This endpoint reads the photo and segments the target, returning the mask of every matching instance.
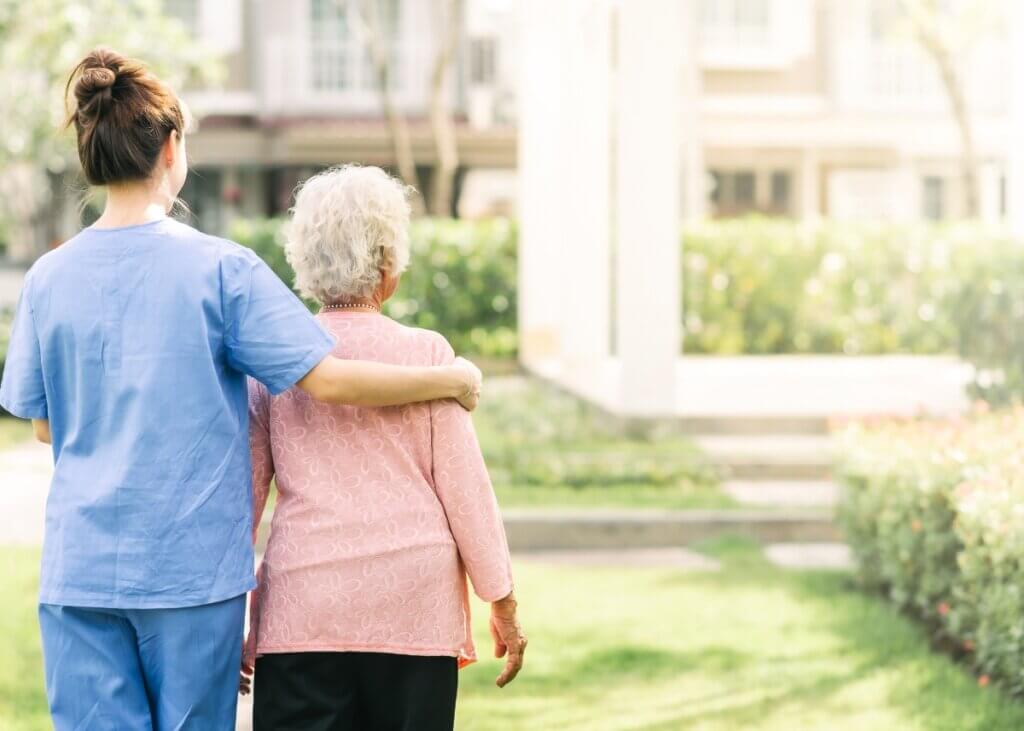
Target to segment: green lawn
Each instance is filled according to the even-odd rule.
[[[523,675],[503,691],[492,686],[501,662],[490,658],[483,605],[475,603],[477,640],[482,661],[462,672],[458,726],[461,731],[611,731],[615,730],[782,731],[1009,731],[1024,728],[1024,707],[994,688],[979,688],[972,677],[946,657],[931,652],[921,630],[884,603],[848,588],[844,575],[832,573],[784,573],[766,566],[748,544],[725,540],[706,549],[724,561],[724,570],[715,574],[682,573],[666,569],[607,569],[552,567],[517,561],[516,573],[523,620],[531,641]],[[6,731],[35,731],[49,728],[42,686],[34,601],[37,552],[3,549],[0,558],[6,600],[0,608],[0,727]]]
[[[3,578],[1,588],[4,598],[0,611],[0,686],[0,727],[6,731],[42,731],[52,728],[48,715],[43,682],[36,609],[39,555],[37,550],[5,548],[0,549],[0,574]]]
[[[932,653],[920,629],[885,603],[848,588],[845,575],[834,573],[785,573],[768,567],[743,543],[725,541],[712,550],[727,562],[718,574],[685,574],[669,570],[553,568],[520,563],[516,572],[523,619],[531,639],[526,670],[512,686],[500,692],[491,685],[499,664],[490,658],[463,671],[458,727],[464,731],[549,729],[589,731],[645,730],[754,731],[911,731],[917,729],[952,731],[1009,731],[1024,728],[1024,707],[993,688],[980,689],[972,677],[946,657]],[[481,656],[488,648],[481,611],[475,621]]]
[[[6,448],[27,440],[32,437],[32,431],[31,422],[14,418],[0,417],[0,449]]]

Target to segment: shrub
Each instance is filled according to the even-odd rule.
[[[1002,682],[1013,694],[1024,694],[1024,483],[1021,476],[1024,465],[1024,410],[978,415],[964,422],[910,422],[852,427],[841,436],[839,471],[846,490],[838,514],[858,562],[858,573],[864,585],[884,592],[898,605],[924,619],[940,637],[955,644],[979,673]]]
[[[687,230],[684,243],[684,311],[687,325],[685,351],[704,353],[858,353],[956,353],[965,313],[958,312],[958,297],[969,270],[975,277],[988,279],[990,267],[978,265],[1006,253],[1017,255],[1009,240],[976,225],[936,226],[865,225],[846,223],[805,224],[756,218],[703,223]]]
[[[667,492],[681,485],[712,487],[719,481],[715,469],[694,443],[671,425],[654,425],[645,430],[632,429],[622,420],[611,418],[596,407],[541,382],[522,378],[495,379],[489,387],[490,398],[483,399],[474,419],[489,470],[496,484],[508,486],[565,486],[596,491],[606,487],[639,486],[665,488]]]
[[[428,219],[414,221],[411,232],[411,260],[398,291],[385,307],[388,314],[407,324],[439,331],[447,337],[457,351],[495,357],[513,357],[517,351],[516,322],[516,228],[505,219],[470,222]],[[294,282],[294,273],[284,257],[281,220],[237,220],[229,234],[234,240],[255,250],[290,287]]]
[[[1024,328],[1017,327],[1024,314],[1024,249],[999,230],[973,224],[923,225],[807,223],[751,218],[700,223],[686,229],[683,240],[683,280],[684,352],[702,354],[846,353],[851,354],[960,354],[978,367],[974,394],[997,403],[1024,396]],[[423,219],[413,223],[413,258],[398,294],[387,307],[390,314],[407,323],[442,331],[461,352],[506,357],[516,353],[516,228],[505,219],[475,222]],[[231,236],[256,250],[287,283],[294,278],[280,248],[280,221],[239,221]]]

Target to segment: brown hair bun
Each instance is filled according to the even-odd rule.
[[[100,185],[146,179],[153,171],[160,151],[171,132],[184,133],[185,121],[181,106],[175,94],[140,62],[126,57],[108,48],[97,48],[82,59],[71,72],[66,87],[66,97],[74,85],[74,108],[70,111],[67,124],[74,125],[77,134],[79,156],[86,178],[91,184]]]

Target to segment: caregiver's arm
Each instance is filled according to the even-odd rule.
[[[400,366],[365,361],[347,360],[327,356],[296,384],[317,400],[332,403],[373,407],[388,406],[443,399],[456,399],[467,410],[473,410],[478,403],[482,379],[479,369],[467,360],[458,358],[453,365],[424,367]]]
[[[48,419],[32,419],[32,423],[35,437],[37,441],[48,444],[51,444],[52,442]]]

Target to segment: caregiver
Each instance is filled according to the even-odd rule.
[[[251,481],[246,374],[277,394],[296,384],[319,401],[367,406],[382,406],[453,397],[472,409],[479,393],[479,371],[464,361],[450,367],[402,367],[332,358],[333,340],[264,263],[248,249],[201,233],[167,217],[187,174],[185,147],[186,110],[173,92],[139,63],[107,49],[96,49],[78,63],[67,84],[75,92],[72,115],[82,167],[89,183],[108,188],[102,217],[58,249],[42,257],[25,277],[0,390],[0,404],[15,415],[33,419],[38,437],[53,444],[55,471],[47,503],[39,607],[48,700],[56,731],[85,728],[210,730],[233,729],[246,593],[253,588]]]

